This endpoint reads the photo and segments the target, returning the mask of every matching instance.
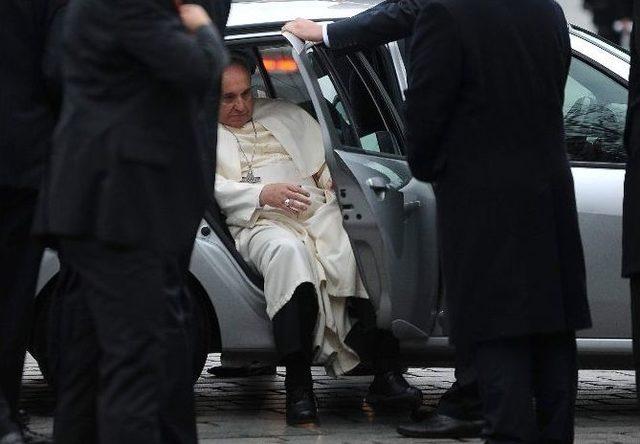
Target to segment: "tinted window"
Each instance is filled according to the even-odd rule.
[[[579,59],[574,58],[571,67],[565,91],[565,99],[564,110],[568,153],[570,160],[576,161],[616,163],[623,163],[627,160],[623,147],[623,137],[627,104],[627,89],[602,72]]]
[[[389,118],[384,116],[381,106],[371,95],[372,85],[368,85],[363,79],[361,63],[356,57],[327,53],[327,59],[323,59],[313,47],[309,51],[319,83],[322,95],[329,108],[333,125],[343,145],[368,151],[390,153],[398,153],[397,139],[393,134],[388,123]]]

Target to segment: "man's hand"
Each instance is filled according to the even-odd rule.
[[[322,26],[314,22],[306,19],[298,18],[293,21],[286,23],[281,30],[290,32],[299,38],[303,40],[314,42],[323,42]]]
[[[301,187],[289,184],[281,183],[269,184],[264,186],[259,197],[259,202],[261,206],[268,205],[272,207],[281,209],[294,215],[306,211],[311,202],[308,198],[310,194]]]
[[[184,4],[179,6],[179,13],[183,24],[189,31],[193,33],[200,27],[210,25],[212,21],[207,13],[200,5],[190,4]]]

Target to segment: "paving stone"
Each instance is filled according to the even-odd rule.
[[[321,422],[318,426],[292,427],[286,425],[284,419],[285,406],[284,369],[279,367],[276,375],[241,378],[219,378],[204,372],[195,386],[195,399],[200,443],[233,444],[284,444],[288,443],[315,444],[371,444],[396,442],[407,443],[480,443],[480,440],[415,440],[402,438],[394,431],[397,424],[407,420],[409,412],[390,409],[376,411],[362,402],[372,378],[363,376],[334,379],[327,376],[320,367],[313,370],[316,392],[320,407]],[[636,397],[633,371],[610,370],[606,371],[584,370],[579,373],[580,380],[576,410],[576,442],[582,444],[621,443],[640,444],[640,411]],[[22,405],[31,415],[28,427],[39,433],[51,433],[54,407],[54,395],[43,379],[33,358],[28,356],[25,367]],[[454,379],[452,368],[409,368],[406,378],[424,391],[424,405],[432,408]],[[220,364],[218,354],[211,354],[208,360],[206,368]]]

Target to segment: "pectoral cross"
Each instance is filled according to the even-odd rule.
[[[258,183],[262,180],[260,176],[255,176],[253,171],[254,170],[250,169],[249,170],[246,175],[247,176],[242,176],[240,182],[254,184]]]

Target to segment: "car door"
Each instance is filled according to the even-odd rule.
[[[627,94],[626,79],[605,67],[614,65],[613,55],[574,36],[572,40],[574,54],[566,86],[564,110],[568,154],[571,162],[581,232],[584,249],[587,274],[587,287],[593,322],[593,328],[578,333],[581,338],[606,339],[611,347],[616,345],[611,341],[629,338],[631,330],[629,289],[628,282],[621,278],[621,252],[622,206],[626,156],[623,146],[623,138],[627,105]],[[599,349],[602,344],[593,343]]]
[[[343,218],[343,226],[349,236],[362,279],[375,308],[379,327],[392,329],[400,340],[426,340],[432,329],[437,311],[439,282],[435,199],[431,185],[413,180],[403,150],[403,128],[393,105],[362,54],[337,54],[328,52],[320,46],[305,44],[292,35],[285,35],[293,47],[293,55],[309,92],[321,127],[327,164],[332,176]]]

